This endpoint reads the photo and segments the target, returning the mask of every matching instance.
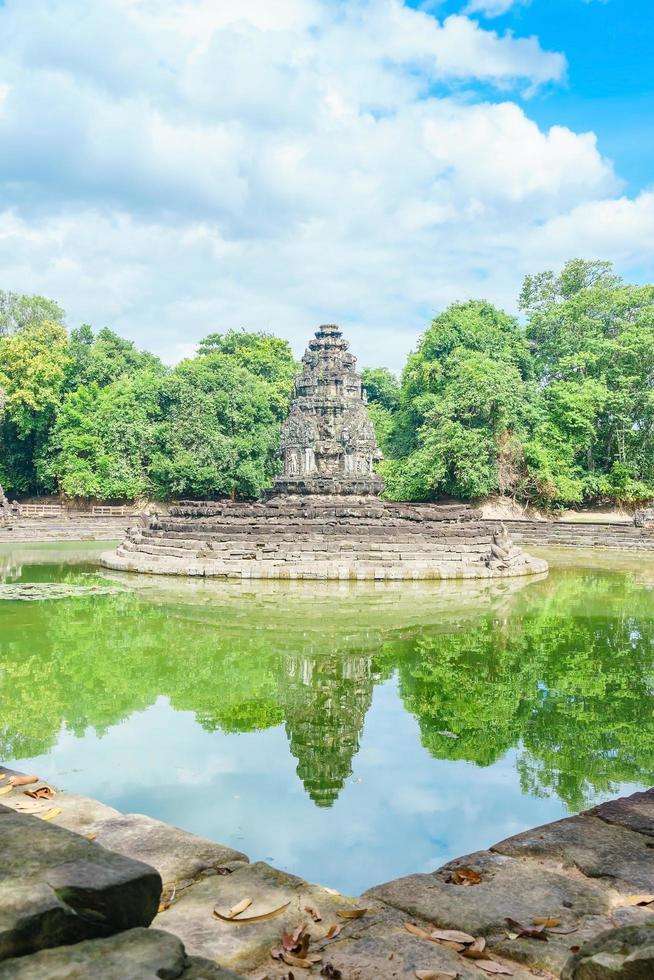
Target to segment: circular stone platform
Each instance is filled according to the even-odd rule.
[[[398,504],[371,499],[286,498],[255,504],[225,502],[211,503],[181,502],[166,516],[145,519],[143,526],[132,528],[117,551],[101,555],[103,564],[114,569],[164,574],[263,579],[331,579],[350,580],[484,578],[543,573],[548,564],[513,546],[500,524],[481,520],[478,512],[468,507]]]

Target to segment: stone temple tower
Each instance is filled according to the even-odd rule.
[[[373,464],[382,458],[366,408],[367,397],[359,374],[355,371],[356,359],[348,350],[348,344],[337,325],[324,325],[319,328],[302,359],[303,369],[297,380],[289,414],[282,427],[281,446],[283,473],[275,482],[271,495],[342,495],[365,496],[381,494],[384,482],[374,471]]]

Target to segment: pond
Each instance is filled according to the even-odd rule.
[[[233,584],[103,573],[96,563],[99,545],[0,546],[0,760],[128,812],[142,812],[243,850],[250,856],[351,894],[404,873],[432,870],[448,860],[616,794],[654,784],[654,564],[611,557],[555,556],[550,574],[537,580],[448,584]],[[32,601],[17,597],[11,583],[66,584],[42,599],[39,589],[24,590]],[[106,591],[75,594],[76,587],[99,585]]]

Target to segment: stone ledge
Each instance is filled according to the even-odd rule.
[[[155,915],[161,894],[161,878],[154,869],[140,862],[108,850],[60,827],[3,806],[0,810],[0,960],[52,946],[77,942],[87,938],[105,936],[137,926],[148,926]]]
[[[73,945],[64,945],[0,963],[0,980],[83,980],[94,978],[101,980],[195,980],[239,980],[237,975],[209,961],[187,956],[180,940],[168,933],[154,929],[134,928],[109,938],[85,940]]]

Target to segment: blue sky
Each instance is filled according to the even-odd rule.
[[[565,52],[568,63],[566,82],[540,91],[531,101],[528,114],[543,127],[561,123],[577,131],[592,129],[598,136],[603,152],[614,161],[630,192],[636,192],[651,184],[654,176],[654,3],[644,0],[533,0],[529,3],[514,3],[504,15],[484,20],[499,31],[512,30],[518,35],[536,34],[544,48]],[[462,8],[458,0],[449,0],[437,9],[454,14]]]
[[[278,0],[5,0],[0,11],[0,288],[49,294],[65,305],[71,323],[107,324],[172,361],[189,354],[205,333],[241,326],[275,331],[301,350],[317,322],[341,322],[362,362],[398,368],[431,317],[453,301],[482,296],[514,312],[523,275],[559,266],[572,256],[611,259],[623,275],[639,281],[654,279],[654,57],[654,4],[640,0]]]

